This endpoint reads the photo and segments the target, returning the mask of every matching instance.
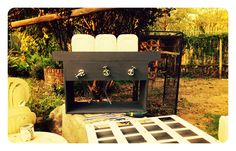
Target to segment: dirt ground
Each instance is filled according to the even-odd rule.
[[[228,115],[228,79],[190,79],[182,78],[180,81],[179,93],[178,116],[179,116],[211,135],[217,138],[218,122],[220,115]]]

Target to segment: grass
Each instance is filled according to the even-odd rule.
[[[163,90],[155,88],[149,91],[149,96],[156,97],[162,97],[163,95]]]
[[[211,135],[217,139],[218,139],[218,132],[219,122],[219,118],[222,116],[220,115],[209,113],[208,113],[204,115],[204,118],[207,118],[209,120],[206,124],[206,132]]]
[[[213,137],[218,138],[218,130],[219,120],[220,116],[224,115],[228,115],[228,79],[224,80],[213,78],[195,78],[191,79],[185,78],[181,78],[180,83],[179,99],[178,108],[178,116],[179,116],[200,129],[204,131]]]

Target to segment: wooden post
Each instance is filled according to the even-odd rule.
[[[219,79],[223,78],[222,77],[222,39],[220,39],[219,44]]]

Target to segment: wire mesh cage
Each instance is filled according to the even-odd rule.
[[[178,97],[179,85],[180,72],[182,51],[183,47],[183,33],[179,32],[167,31],[147,31],[149,32],[144,32],[139,35],[139,51],[156,52],[160,52],[161,56],[161,60],[154,60],[149,63],[149,89],[147,105],[147,109],[150,114],[155,115],[161,115],[176,114],[177,112]]]

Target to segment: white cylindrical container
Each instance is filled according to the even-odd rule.
[[[117,41],[117,50],[121,51],[122,52],[138,52],[138,37],[134,34],[122,34],[118,36]]]
[[[113,52],[117,51],[116,44],[116,37],[114,35],[110,34],[100,34],[96,36],[95,41],[95,51],[98,52]]]
[[[32,140],[34,137],[34,128],[33,124],[29,123],[31,124],[22,125],[24,126],[20,127],[20,136],[23,142],[24,140],[24,142]]]
[[[95,39],[92,35],[84,34],[77,34],[73,36],[72,39],[72,52],[92,52],[94,51]]]

